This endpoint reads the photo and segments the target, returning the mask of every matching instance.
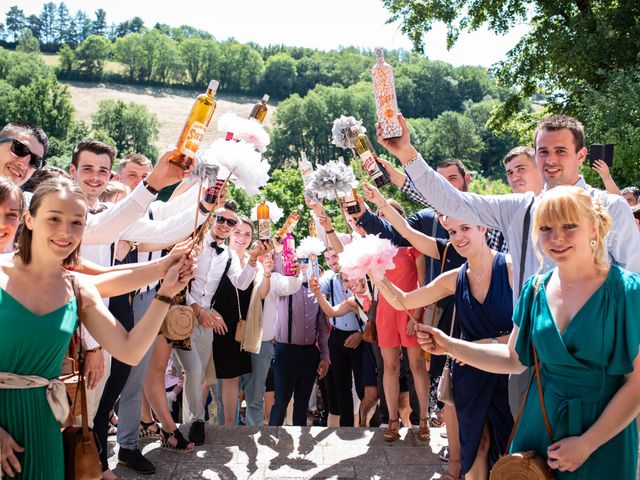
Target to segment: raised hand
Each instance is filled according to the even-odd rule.
[[[270,254],[266,254],[261,263],[265,274],[271,274],[273,271],[274,265],[273,256]]]
[[[410,142],[410,130],[402,114],[398,114],[398,119],[403,131],[402,135],[399,137],[388,139],[382,139],[382,131],[378,122],[376,125],[376,130],[379,144],[400,160],[403,165],[407,163],[416,156],[417,152]]]
[[[592,167],[595,171],[596,170],[600,177],[604,180],[611,178],[610,171],[608,164],[602,160],[597,160],[593,163]]]
[[[315,277],[316,276],[311,276],[308,281],[309,287],[310,290],[316,295],[320,295],[321,293],[320,289],[321,289],[319,282]]]
[[[379,190],[373,185],[366,182],[363,186],[363,191],[365,199],[376,205],[378,209],[385,207],[386,201]]]
[[[173,149],[164,152],[157,162],[149,176],[145,179],[149,186],[157,190],[159,190],[167,186],[172,185],[182,180],[188,173],[188,171],[170,162],[170,160],[177,150]]]
[[[322,212],[318,214],[318,221],[325,231],[333,229],[333,225],[331,220],[329,216],[324,211],[320,211]]]
[[[184,288],[192,277],[195,270],[195,262],[194,257],[189,256],[189,257],[184,256],[179,261],[175,263],[168,269],[158,293],[158,294],[170,297],[174,297],[178,293]]]
[[[404,184],[406,179],[406,175],[401,171],[397,169],[388,161],[380,157],[376,156],[376,159],[382,166],[387,172],[392,182],[400,189]]]
[[[265,254],[274,249],[273,244],[269,241],[259,241],[254,242],[254,243],[248,253],[249,253],[251,261],[255,262],[259,257]]]

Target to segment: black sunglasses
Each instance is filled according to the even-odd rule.
[[[38,169],[42,168],[45,164],[43,158],[31,152],[27,146],[18,140],[13,138],[0,138],[0,143],[4,143],[11,142],[11,150],[16,156],[21,157],[30,156],[29,165],[34,168]]]
[[[235,227],[238,223],[238,221],[233,219],[227,218],[220,216],[215,216],[216,223],[221,224],[225,223],[226,222],[229,227]]]

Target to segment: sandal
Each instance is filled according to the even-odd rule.
[[[419,429],[418,430],[416,436],[418,439],[425,442],[430,440],[429,417],[425,417],[420,419]]]
[[[391,420],[390,418],[388,426],[383,435],[384,440],[387,442],[393,442],[399,439],[400,437],[399,431],[400,425],[399,419]]]
[[[190,442],[189,444],[177,427],[173,432],[167,432],[162,429],[160,430],[161,438],[161,448],[177,452],[184,453],[188,453],[193,452],[194,448],[194,444]],[[171,444],[170,439],[174,438],[176,442],[175,446]]]
[[[461,475],[455,476],[447,471],[447,472],[442,473],[444,474],[440,477],[442,480],[459,480],[461,477]],[[449,465],[458,465],[461,463],[461,459],[457,458],[459,459],[449,459]]]
[[[160,428],[158,424],[154,421],[148,422],[140,421],[139,438],[160,438]]]

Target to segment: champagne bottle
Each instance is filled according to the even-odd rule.
[[[184,169],[188,169],[193,163],[197,151],[204,137],[205,132],[210,122],[216,108],[216,102],[214,97],[220,82],[211,79],[206,93],[202,94],[197,97],[178,141],[176,148],[176,152],[170,161],[175,164]]]
[[[249,117],[254,119],[261,123],[263,122],[268,112],[267,103],[270,98],[268,94],[264,94],[261,101],[255,104],[249,116]]]
[[[204,201],[207,203],[213,204],[217,203],[217,201],[223,185],[224,185],[224,179],[217,179],[214,185],[210,187],[208,187],[205,196]]]
[[[287,231],[283,239],[283,272],[285,276],[293,276],[294,272],[293,268],[295,264],[295,240],[293,236],[290,231]]]
[[[355,148],[359,155],[362,161],[362,163],[367,173],[378,188],[390,183],[390,177],[381,165],[376,160],[376,154],[367,136],[360,131],[356,125],[352,129],[352,133],[356,136],[355,143]]]
[[[291,231],[295,230],[298,222],[299,222],[303,207],[301,204],[295,210],[290,213],[284,224],[278,232],[275,238],[279,240],[283,239],[287,231]]]
[[[305,190],[307,188],[312,179],[313,173],[313,166],[307,158],[306,154],[303,150],[301,153],[301,157],[299,161],[299,168],[301,172],[304,186]]]
[[[361,210],[360,205],[358,201],[358,194],[356,190],[352,188],[352,191],[347,193],[345,197],[345,203],[347,211],[351,215],[359,213]]]
[[[402,129],[397,116],[399,112],[398,106],[393,72],[393,68],[384,61],[383,51],[380,47],[375,49],[376,62],[372,69],[372,77],[373,87],[376,104],[376,111],[382,132],[382,138],[386,139],[398,137],[402,135]]]
[[[260,202],[257,208],[258,230],[258,239],[262,241],[268,241],[270,238],[270,223],[269,208],[265,201],[264,193],[260,197]]]

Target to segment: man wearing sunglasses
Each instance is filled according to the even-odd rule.
[[[246,290],[256,275],[256,264],[258,257],[267,252],[269,248],[259,241],[249,250],[250,259],[243,269],[237,255],[223,244],[238,224],[235,202],[227,201],[222,208],[217,209],[212,217],[212,228],[205,237],[203,252],[199,255],[195,274],[187,294],[187,304],[192,307],[199,323],[191,337],[192,351],[175,350],[185,373],[185,380],[183,394],[183,424],[190,425],[189,434],[189,441],[197,445],[204,443],[205,436],[204,427],[204,416],[203,385],[208,383],[213,379],[206,379],[206,371],[211,358],[214,333],[224,335],[227,331],[225,320],[214,308],[218,286],[225,275],[238,290]],[[220,298],[217,302],[229,300]]]
[[[46,133],[38,126],[28,122],[13,122],[6,125],[0,132],[0,175],[7,177],[18,186],[22,186],[34,173],[38,169],[44,165],[44,160],[48,147],[48,139]]]

